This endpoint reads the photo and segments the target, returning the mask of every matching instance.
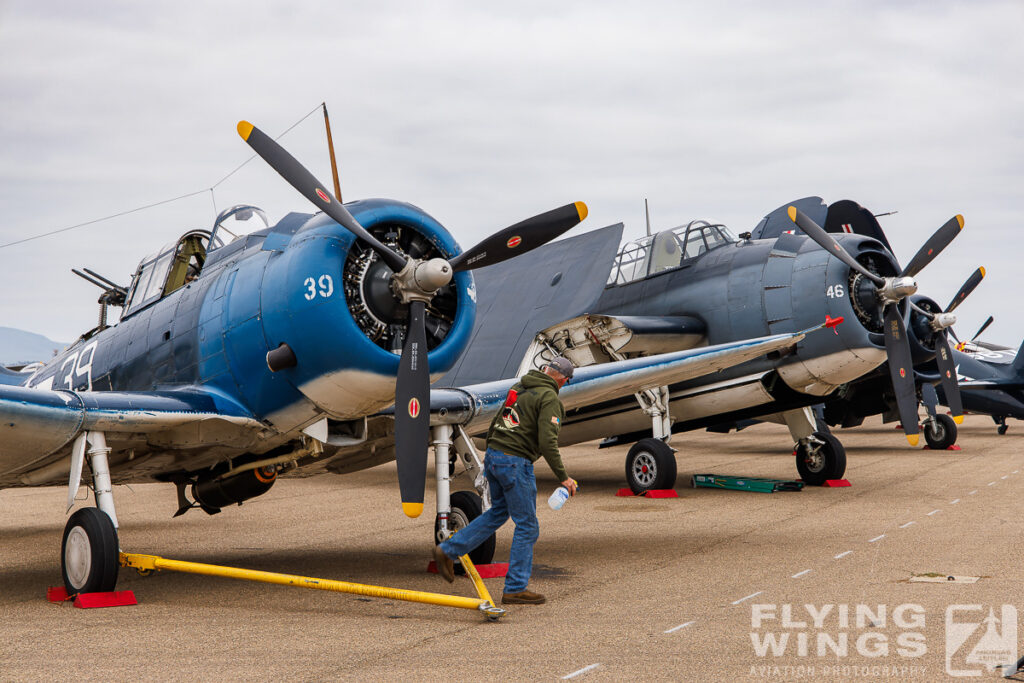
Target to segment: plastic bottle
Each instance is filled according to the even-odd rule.
[[[558,486],[548,500],[548,504],[551,509],[558,510],[563,506],[570,496],[568,489],[564,486]]]

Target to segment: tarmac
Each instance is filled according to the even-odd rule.
[[[1016,659],[1024,638],[1015,621],[1024,593],[1024,570],[1016,550],[1024,531],[1020,508],[1024,484],[1023,425],[1000,437],[988,417],[969,416],[960,430],[960,452],[910,449],[900,432],[875,420],[860,428],[835,432],[847,448],[849,488],[814,488],[773,494],[689,488],[690,474],[709,473],[792,479],[797,477],[787,430],[769,423],[728,435],[694,432],[674,436],[679,466],[678,499],[623,498],[625,447],[597,450],[596,442],[563,449],[567,469],[580,483],[580,494],[556,512],[544,502],[557,483],[542,461],[537,467],[540,529],[531,588],[548,596],[544,606],[510,606],[508,615],[493,624],[474,611],[168,572],[143,577],[122,567],[118,589],[135,591],[137,606],[87,610],[45,601],[46,588],[61,584],[59,558],[66,492],[60,488],[0,490],[0,681],[13,680],[461,680],[885,680],[938,681],[977,671],[986,680],[1000,677],[988,664]],[[393,463],[351,475],[281,480],[265,495],[211,517],[195,510],[175,520],[175,487],[164,484],[120,486],[114,490],[123,550],[179,559],[473,597],[470,580],[460,576],[452,586],[427,571],[433,524],[433,495],[428,486],[425,515],[415,521],[403,517]],[[512,523],[499,531],[496,560],[506,560]],[[492,595],[501,596],[503,579],[487,579]],[[470,488],[463,474],[453,488]]]

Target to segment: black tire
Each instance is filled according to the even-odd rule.
[[[796,466],[801,478],[805,484],[813,486],[821,486],[828,480],[841,479],[845,473],[846,463],[846,455],[845,450],[841,443],[836,437],[828,433],[816,432],[811,435],[821,442],[820,446],[811,448],[809,444],[798,443],[796,450]]]
[[[677,476],[677,466],[673,449],[662,440],[655,438],[645,438],[634,444],[628,452],[625,464],[626,480],[634,494],[641,495],[647,491],[669,489],[674,488]]]
[[[482,500],[475,492],[467,491],[458,491],[451,494],[451,511],[448,522],[448,527],[453,533],[466,526],[483,513]],[[470,560],[475,564],[490,564],[493,560],[496,544],[496,535],[493,534],[475,549],[469,553]],[[435,519],[435,544],[439,544],[443,540],[440,536],[440,528],[439,521]],[[456,568],[459,569],[459,564],[456,559]]]
[[[924,437],[930,449],[935,450],[944,450],[955,444],[957,437],[957,427],[955,422],[950,416],[943,414],[936,414],[936,421],[930,420],[926,420],[924,426]]]
[[[1005,424],[1000,424],[997,429],[998,434],[1000,435],[1004,435],[1006,434],[1008,429],[1008,425],[1004,423]]]
[[[117,534],[112,521],[106,513],[95,507],[77,509],[66,524],[62,540],[61,565],[64,584],[68,594],[114,591],[116,585],[119,567],[119,548]]]

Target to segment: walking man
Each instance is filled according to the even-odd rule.
[[[434,557],[440,573],[449,583],[454,580],[453,559],[473,550],[489,537],[511,517],[515,525],[507,574],[502,599],[502,604],[543,604],[546,600],[543,595],[527,590],[532,568],[533,547],[539,535],[536,508],[537,491],[533,463],[543,456],[562,485],[574,496],[578,485],[565,471],[558,448],[558,434],[566,413],[557,392],[573,376],[574,366],[565,357],[555,357],[539,371],[531,370],[511,388],[502,409],[491,423],[487,436],[484,470],[488,482],[492,505],[487,511],[453,536],[434,548]]]

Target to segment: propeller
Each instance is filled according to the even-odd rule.
[[[988,326],[990,326],[994,320],[993,316],[989,316],[987,320],[983,324],[969,342],[973,342],[977,340]]]
[[[923,309],[912,303],[913,308],[928,319],[930,327],[936,334],[935,340],[936,360],[940,375],[940,379],[953,420],[959,425],[963,420],[963,409],[958,384],[955,364],[952,358],[947,332],[952,334],[952,326],[956,321],[956,316],[951,313],[981,282],[986,273],[984,267],[980,267],[968,278],[943,312],[935,313]]]
[[[795,207],[790,205],[788,212],[790,219],[810,238],[831,254],[875,284],[877,288],[876,294],[884,314],[884,337],[889,368],[900,417],[908,442],[915,447],[918,442],[917,395],[910,347],[903,318],[898,309],[898,302],[917,291],[917,284],[913,278],[935,258],[959,233],[964,224],[962,216],[958,215],[950,219],[928,239],[898,276],[884,277],[870,271],[843,248],[836,239]]]
[[[367,243],[393,272],[391,289],[400,303],[409,305],[409,318],[396,381],[395,400],[395,444],[399,483],[403,510],[407,516],[416,517],[422,513],[429,437],[429,393],[430,377],[425,326],[425,309],[438,290],[450,282],[454,273],[496,264],[547,243],[580,223],[588,214],[584,202],[575,202],[530,218],[498,232],[449,260],[408,258],[386,246],[369,233],[329,191],[296,159],[274,140],[247,121],[239,121],[237,129],[243,140],[293,187],[328,216]]]

